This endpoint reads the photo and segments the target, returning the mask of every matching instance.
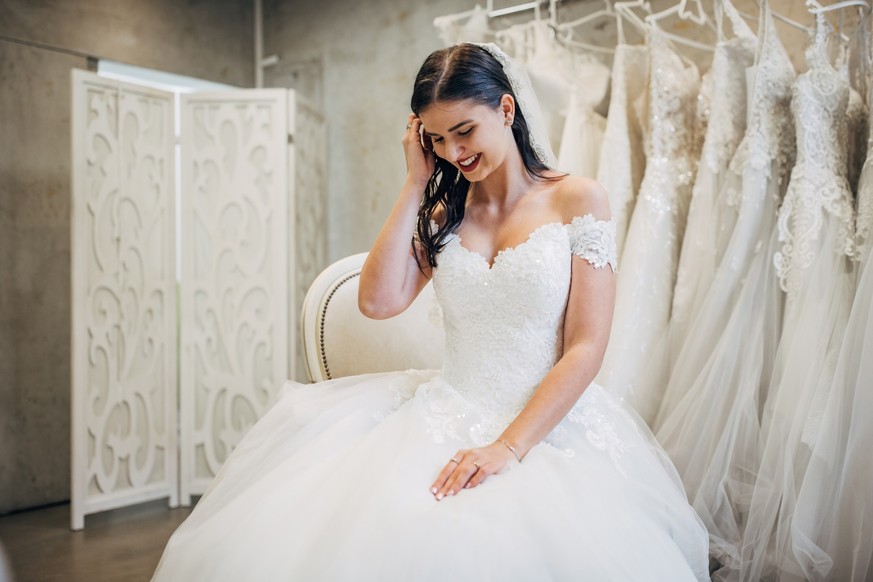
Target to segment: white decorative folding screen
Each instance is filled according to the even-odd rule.
[[[72,529],[82,529],[85,514],[163,497],[177,504],[176,417],[176,342],[173,95],[102,78],[83,71],[74,71],[73,115],[72,324]]]
[[[294,297],[289,275],[294,272],[292,247],[294,222],[289,217],[287,168],[288,162],[288,91],[265,89],[226,93],[196,93],[182,97],[183,189],[182,224],[191,229],[182,248],[183,282],[181,293],[182,328],[181,377],[181,470],[183,502],[187,502],[192,494],[202,493],[232,449],[272,402],[281,382],[289,376],[291,329],[289,313]]]
[[[324,118],[289,90],[269,89],[190,94],[182,97],[181,175],[182,179],[181,230],[182,280],[176,285],[173,95],[74,71],[73,114],[73,261],[72,528],[82,529],[86,514],[167,496],[173,506],[203,492],[233,447],[270,406],[285,378],[296,378],[298,318],[301,293],[325,265],[324,158]]]

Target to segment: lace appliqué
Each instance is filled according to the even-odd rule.
[[[622,462],[624,454],[633,446],[620,438],[612,418],[627,414],[612,398],[607,397],[602,389],[595,384],[591,384],[586,390],[579,402],[568,414],[566,420],[571,423],[582,425],[585,429],[585,436],[589,443],[597,449],[606,453],[622,476],[628,476]],[[631,418],[626,421],[632,422]]]
[[[616,224],[612,221],[596,220],[590,213],[582,217],[575,217],[567,227],[569,235],[572,254],[576,255],[590,263],[594,267],[599,269],[609,265],[613,272],[617,272],[616,243]]]
[[[778,216],[777,226],[782,249],[774,255],[774,263],[780,279],[780,285],[791,303],[806,278],[803,274],[812,263],[820,249],[817,244],[828,215],[837,223],[837,252],[852,257],[854,247],[852,194],[847,179],[847,125],[846,114],[849,98],[849,86],[825,59],[820,45],[814,45],[806,52],[811,69],[799,77],[794,89],[792,108],[798,121],[797,141],[800,158],[792,171],[790,184]]]
[[[730,165],[731,171],[740,176],[747,164],[758,171],[763,171],[765,176],[783,184],[795,160],[795,142],[794,119],[791,113],[791,98],[795,75],[794,68],[784,48],[780,43],[771,14],[767,10],[763,15],[764,19],[759,58],[754,70],[754,86],[748,88],[750,100],[749,125]],[[739,206],[742,193],[735,191],[727,203],[732,206]],[[776,176],[769,174],[775,162]]]
[[[425,382],[429,377],[417,371],[410,370],[401,375],[393,378],[388,381],[388,390],[394,395],[390,405],[372,416],[376,422],[382,423],[389,416],[400,408],[405,403],[413,397],[418,389],[421,382]],[[420,379],[420,383],[415,381],[410,376]]]

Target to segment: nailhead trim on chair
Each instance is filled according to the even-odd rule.
[[[356,277],[360,276],[360,272],[348,276],[337,283],[333,288],[326,299],[319,315],[319,351],[321,358],[322,366],[327,379],[332,379],[327,360],[324,344],[324,322],[327,309],[330,302],[336,292],[342,285]]]

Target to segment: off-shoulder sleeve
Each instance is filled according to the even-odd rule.
[[[590,263],[596,268],[602,268],[608,265],[612,268],[613,272],[617,272],[616,243],[616,229],[615,224],[612,220],[606,221],[595,219],[593,215],[587,213],[584,217],[574,217],[570,224],[566,225],[569,236],[571,252]]]

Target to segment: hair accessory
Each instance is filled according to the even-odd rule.
[[[501,65],[509,81],[515,95],[517,107],[521,110],[526,121],[530,132],[531,146],[537,157],[542,163],[551,168],[555,168],[557,160],[550,146],[545,124],[537,97],[534,92],[529,78],[524,68],[513,60],[494,43],[475,43],[494,57]]]

